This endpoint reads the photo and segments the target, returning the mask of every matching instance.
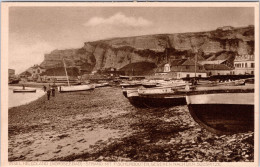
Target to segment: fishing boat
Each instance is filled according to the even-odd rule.
[[[119,85],[123,88],[137,87],[142,86],[142,83],[140,82],[134,81],[132,82],[128,82],[122,83]]]
[[[148,88],[152,88],[157,86],[157,83],[153,82],[143,82],[142,85],[143,87]]]
[[[183,90],[178,89],[170,87],[166,88],[167,87],[160,87],[162,88],[143,89],[138,89],[139,98],[145,106],[153,108],[154,107],[170,107],[182,105],[186,105],[186,101],[185,98],[186,92]]]
[[[109,83],[97,83],[99,84],[95,84],[95,88],[102,87],[110,86],[109,85]]]
[[[36,93],[36,89],[13,89],[13,93]]]
[[[247,85],[245,86],[227,86],[207,88],[203,89],[202,87],[198,90],[192,91],[187,94],[186,99],[190,114],[197,123],[208,130],[214,133],[219,134],[228,134],[237,133],[241,132],[254,131],[254,85]]]
[[[70,85],[70,83],[66,68],[66,65],[64,59],[63,60],[65,72],[67,78],[68,86],[60,86],[59,92],[60,91],[62,93],[67,92],[71,92],[82,91],[93,90],[95,87],[95,85]]]
[[[126,96],[130,103],[134,106],[138,108],[144,108],[148,107],[142,102],[142,99],[140,99],[137,89],[133,90],[126,90]]]
[[[144,88],[138,89],[138,93],[141,95],[153,95],[168,94],[172,94],[176,91],[173,90],[176,90],[172,87],[157,87],[153,88],[147,88],[149,89]]]
[[[123,88],[122,92],[125,97],[127,97],[127,91],[129,90],[133,90],[137,91],[137,88]]]

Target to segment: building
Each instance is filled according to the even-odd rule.
[[[183,71],[175,73],[177,74],[177,79],[187,78],[191,78],[195,77],[195,73],[194,71],[190,71],[189,69],[189,71],[187,70],[188,71]],[[196,77],[200,78],[204,78],[207,77],[207,73],[206,71],[202,72],[204,71],[198,71],[200,72],[196,72]]]
[[[34,66],[29,68],[27,71],[32,74],[32,77],[37,77],[41,74],[46,71],[46,69],[38,65],[34,65]]]
[[[237,56],[234,61],[234,65],[235,69],[233,70],[233,74],[238,75],[254,75],[255,62],[254,61],[254,55],[240,55],[242,56]]]
[[[179,79],[189,77],[195,77],[195,71],[196,71],[196,77],[207,77],[207,72],[204,67],[204,66],[199,63],[196,63],[195,65],[195,61],[192,59],[179,59],[177,60],[172,60],[168,63],[163,66],[163,68],[161,67],[157,69],[156,74],[157,75],[164,75],[168,77],[173,78]],[[196,70],[195,70],[195,66],[196,66]]]
[[[232,61],[231,63],[231,61],[227,59],[222,59],[224,60],[207,60],[199,61],[198,60],[199,64],[204,65],[213,65],[220,64],[225,65],[231,68],[235,67],[234,66]]]
[[[207,71],[209,76],[218,75],[230,75],[232,74],[233,68],[230,67],[224,64],[205,64],[204,67],[206,71]]]

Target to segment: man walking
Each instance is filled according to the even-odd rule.
[[[49,101],[50,97],[51,91],[49,88],[47,91],[47,98]]]

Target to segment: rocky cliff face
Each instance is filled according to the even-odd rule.
[[[142,62],[147,63],[153,63],[156,67],[166,62],[166,59],[174,59],[191,57],[195,55],[195,52],[200,54],[205,59],[209,58],[212,59],[225,58],[231,55],[233,58],[237,55],[250,54],[254,54],[254,29],[253,25],[248,27],[238,28],[234,28],[226,30],[220,28],[214,31],[193,33],[169,34],[152,35],[111,39],[92,42],[86,42],[82,48],[63,50],[55,50],[50,53],[45,55],[45,59],[40,65],[46,68],[63,67],[63,57],[68,67],[76,67],[80,70],[88,71],[106,69],[112,67],[120,69],[130,64],[138,63]]]

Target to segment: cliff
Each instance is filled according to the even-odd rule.
[[[88,72],[93,71],[109,69],[111,67],[123,70],[132,65],[135,69],[135,71],[144,71],[144,69],[141,64],[147,65],[148,63],[149,68],[145,68],[145,71],[150,71],[154,68],[161,65],[167,61],[167,59],[174,59],[194,57],[196,51],[202,59],[209,59],[211,60],[229,58],[234,59],[235,55],[254,54],[254,26],[249,26],[247,27],[235,28],[231,27],[227,29],[225,28],[219,28],[213,31],[190,33],[164,34],[131,37],[117,38],[110,39],[91,42],[85,42],[82,48],[62,50],[55,50],[48,54],[46,54],[44,60],[41,64],[44,68],[51,69],[49,68],[63,67],[63,57],[68,67],[75,67],[82,71]],[[134,66],[135,62],[139,64],[138,66]]]

